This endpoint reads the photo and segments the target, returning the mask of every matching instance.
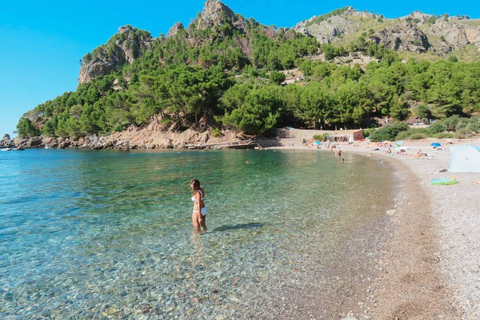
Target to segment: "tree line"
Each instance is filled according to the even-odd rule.
[[[334,47],[328,44],[320,45],[315,39],[297,34],[293,30],[275,29],[261,25],[251,19],[245,21],[245,30],[241,31],[229,25],[220,25],[201,30],[194,25],[170,38],[161,37],[152,41],[151,48],[131,64],[127,64],[102,77],[80,85],[76,91],[66,93],[39,105],[20,119],[17,128],[20,136],[33,136],[37,135],[78,137],[93,134],[104,134],[122,130],[131,125],[143,126],[149,123],[154,115],[160,115],[164,125],[173,125],[178,129],[194,126],[229,127],[256,135],[268,134],[274,127],[288,125],[310,128],[359,127],[370,126],[375,117],[390,117],[401,121],[412,115],[443,120],[454,115],[467,116],[480,111],[480,62],[466,63],[452,60],[434,62],[409,60],[405,63],[392,51],[361,38],[347,47]],[[372,62],[363,67],[339,65],[333,61],[336,57],[359,51],[377,58],[379,62]],[[300,84],[282,85],[287,69],[298,68],[306,78]],[[322,62],[310,58],[321,52],[327,60]],[[421,103],[422,108],[411,108]],[[147,36],[135,30],[138,36]]]

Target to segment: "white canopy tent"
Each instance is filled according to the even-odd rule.
[[[456,146],[450,148],[451,152],[450,165],[449,172],[480,172],[480,146],[469,146],[465,145],[463,146]]]

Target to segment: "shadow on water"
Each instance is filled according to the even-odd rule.
[[[219,232],[231,230],[248,229],[246,230],[250,229],[259,228],[263,226],[263,224],[259,223],[247,223],[247,224],[227,225],[215,228],[210,232]]]

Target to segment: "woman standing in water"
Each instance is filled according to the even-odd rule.
[[[200,181],[197,179],[191,179],[190,186],[193,192],[192,200],[194,203],[193,208],[192,219],[193,227],[198,231],[200,231],[200,227],[203,227],[205,231],[207,229],[206,224],[206,218],[207,210],[204,203],[205,192],[204,188],[200,185]]]

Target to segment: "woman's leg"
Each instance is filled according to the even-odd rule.
[[[192,215],[192,221],[193,227],[195,231],[200,231],[199,217],[200,213],[198,212],[193,212]]]
[[[203,227],[205,231],[207,230],[206,221],[206,216],[208,215],[202,215],[202,221],[201,226]]]

